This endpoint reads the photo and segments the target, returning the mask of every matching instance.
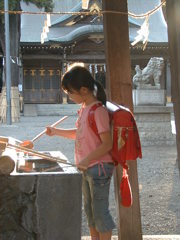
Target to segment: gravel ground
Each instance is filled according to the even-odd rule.
[[[143,147],[143,159],[138,161],[138,171],[140,195],[141,216],[142,224],[142,229],[143,235],[169,235],[173,234],[176,235],[180,234],[180,185],[179,172],[176,160],[176,146],[150,146],[148,147]],[[20,140],[32,139],[37,134],[42,131],[44,127],[57,121],[60,117],[56,116],[48,117],[50,116],[38,117],[24,117],[22,116],[19,123],[14,123],[8,127],[6,124],[0,124],[0,136],[9,136],[14,137]],[[74,141],[57,137],[52,137],[44,136],[35,142],[35,149],[37,150],[46,151],[59,150],[65,154],[69,160],[73,162],[74,148]],[[115,221],[117,221],[114,194],[113,183],[112,181],[110,192],[110,210]],[[89,234],[84,214],[84,210],[82,210],[82,236],[90,235]],[[74,126],[75,116],[71,116],[60,125],[66,128]],[[114,228],[113,235],[117,235],[117,229]]]

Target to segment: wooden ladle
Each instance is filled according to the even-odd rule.
[[[25,147],[31,149],[34,147],[34,143],[33,145],[34,141],[35,141],[41,137],[46,131],[46,129],[44,130],[37,135],[31,140],[26,140],[21,143],[20,142],[20,146]],[[65,116],[59,120],[53,124],[52,123],[51,127],[55,127],[56,126],[63,121],[69,117],[67,116]]]

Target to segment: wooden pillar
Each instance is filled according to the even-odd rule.
[[[103,17],[104,17],[104,27],[105,49],[106,57],[107,75],[106,75],[108,96],[111,100],[128,107],[133,111],[132,92],[131,69],[129,42],[128,20],[127,9],[127,1],[107,0],[103,0],[103,10],[106,11],[112,10],[126,13],[125,15],[119,14],[105,13]],[[120,203],[119,185],[121,178],[121,169],[118,167],[115,176],[115,192],[118,214],[118,239],[123,240],[142,240],[141,221],[140,211],[139,196],[138,180],[137,171],[137,161],[129,161],[130,168],[129,173],[133,196],[133,203],[132,207],[128,208],[123,207]]]
[[[180,1],[178,0],[167,0],[166,3],[167,20],[168,26],[169,49],[170,61],[171,74],[172,88],[172,100],[174,108],[175,119],[176,129],[176,141],[177,147],[178,159],[179,171],[180,169],[180,26],[180,13],[179,15],[180,9]]]

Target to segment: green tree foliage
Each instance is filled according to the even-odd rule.
[[[21,28],[20,30],[21,23],[21,19],[19,14],[9,14],[10,37],[10,56],[14,56],[15,58],[19,56],[20,40],[20,34]],[[9,0],[9,10],[21,11],[21,7],[20,2],[23,1],[27,3],[27,4],[32,3],[33,3],[39,8],[49,12],[52,11],[53,7],[53,0]],[[5,36],[4,29],[5,31],[4,24],[4,14],[0,14],[0,52],[1,50],[5,56]],[[11,63],[11,75],[13,76],[12,81],[12,86],[16,86],[18,85],[19,71],[19,67],[15,64]],[[4,10],[4,0],[0,0],[0,10]]]
[[[53,0],[24,0],[24,2],[29,3],[29,2],[34,3],[37,7],[42,8],[44,7],[45,11],[52,11],[53,7]]]
[[[44,8],[46,12],[47,11],[52,11],[53,7],[53,0],[22,0],[28,4],[29,3],[33,3],[39,8]],[[21,10],[19,9],[18,8],[19,4],[19,0],[9,0],[9,9],[12,10]],[[0,3],[0,8],[1,10],[4,9],[4,0],[1,0]]]
[[[44,8],[45,11],[52,11],[53,7],[53,0],[21,0],[28,4],[30,3],[34,3],[38,8]],[[0,46],[4,53],[4,14],[1,14],[0,17]],[[17,10],[17,11],[21,10],[20,1],[20,0],[9,0],[9,10]],[[0,0],[0,10],[4,10],[4,0]],[[15,15],[13,14],[12,13],[10,17],[12,18],[14,17],[15,19]],[[19,21],[19,27],[20,25],[20,19]],[[11,22],[11,19],[10,20],[10,24],[13,20]]]

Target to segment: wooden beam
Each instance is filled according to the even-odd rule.
[[[131,69],[130,53],[129,42],[128,19],[127,0],[122,1],[112,0],[103,0],[103,11],[112,10],[126,13],[124,14],[113,14],[108,13],[104,14],[104,27],[105,47],[107,70],[107,77],[106,75],[109,97],[111,100],[128,107],[133,111],[132,92]],[[141,223],[140,209],[139,198],[138,179],[137,170],[137,165],[136,161],[129,161],[129,173],[133,196],[133,203],[132,207],[128,208],[123,207],[120,203],[119,186],[122,174],[121,173],[121,169],[117,168],[115,176],[115,192],[117,205],[118,215],[118,239],[123,240],[142,240]]]
[[[167,18],[168,28],[169,48],[171,74],[172,86],[172,100],[174,108],[175,119],[176,131],[176,141],[177,147],[178,159],[179,171],[180,169],[180,26],[179,28],[180,20],[180,1],[178,0],[167,0],[166,3],[166,8]]]
[[[132,109],[133,104],[132,103],[132,84],[130,76],[130,58],[129,45],[128,20],[128,16],[119,14],[109,14],[104,14],[104,25],[105,47],[107,67],[107,77],[108,81],[107,86],[109,85],[110,94],[111,99],[119,102],[120,104],[125,105]],[[126,6],[128,1],[119,1],[115,0],[111,1],[105,0],[103,1],[104,5],[103,10],[125,11]]]
[[[67,55],[66,57],[66,60],[78,60],[76,61],[83,60],[93,60],[93,61],[95,64],[97,60],[105,60],[105,58],[104,54],[89,55],[87,54],[75,54],[71,55]],[[62,60],[63,58],[63,56],[61,55],[56,55],[50,54],[46,55],[40,54],[37,53],[37,55],[29,54],[23,54],[23,58],[24,60],[31,59],[29,60],[36,59],[46,59],[51,60],[49,59],[58,60]]]

